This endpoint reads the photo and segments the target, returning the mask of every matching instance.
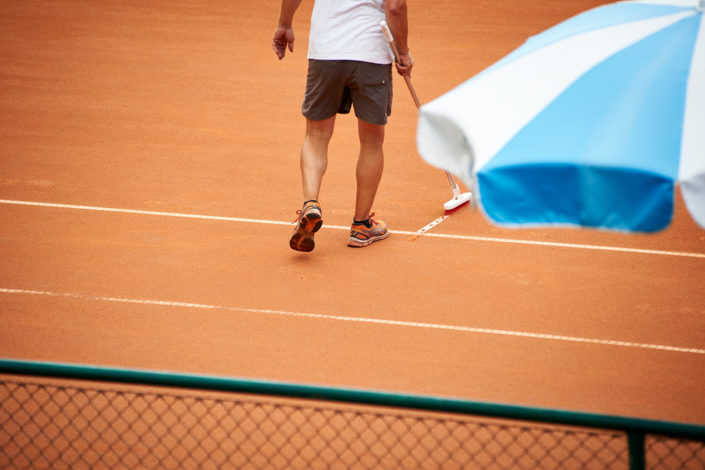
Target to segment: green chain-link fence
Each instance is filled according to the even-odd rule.
[[[484,469],[705,469],[705,428],[693,426],[440,399],[221,378],[0,360],[0,381],[0,468],[133,469]]]

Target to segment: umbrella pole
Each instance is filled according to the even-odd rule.
[[[445,202],[443,205],[446,212],[452,212],[464,205],[469,203],[472,199],[472,192],[461,193],[460,189],[453,176],[449,171],[444,171],[449,181],[453,194],[453,198]],[[381,24],[382,29],[392,49],[396,62],[400,64],[401,62],[399,54],[386,21],[382,21]],[[421,103],[411,82],[410,77],[405,75],[404,78],[408,89],[416,106],[417,110],[421,107]]]

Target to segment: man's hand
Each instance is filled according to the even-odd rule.
[[[287,27],[280,25],[275,30],[272,42],[273,49],[279,60],[283,59],[285,55],[287,47],[293,54],[294,48],[294,42],[295,38],[292,26]]]
[[[295,13],[302,1],[303,0],[282,0],[281,5],[281,9],[277,27],[274,33],[272,43],[273,49],[279,60],[283,59],[285,55],[287,47],[293,54],[294,48],[294,33],[292,25]]]
[[[401,54],[400,57],[401,64],[397,63],[396,65],[397,71],[400,75],[411,77],[411,71],[415,62],[408,51],[406,54]]]

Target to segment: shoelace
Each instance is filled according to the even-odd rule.
[[[311,205],[304,207],[304,209],[296,211],[297,217],[292,222],[292,224],[295,224],[301,220],[303,216],[303,213],[307,207],[313,206],[314,205]]]
[[[290,223],[295,224],[301,220],[302,216],[302,210],[298,210],[296,211],[297,217]]]

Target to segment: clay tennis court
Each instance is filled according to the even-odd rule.
[[[386,136],[385,172],[374,210],[393,230],[389,239],[361,250],[344,246],[352,215],[357,138],[354,117],[338,118],[321,199],[325,219],[313,254],[293,252],[287,245],[301,201],[298,156],[305,128],[299,108],[305,83],[307,32],[312,1],[304,2],[295,19],[296,50],[279,63],[270,48],[279,1],[124,1],[30,0],[0,5],[0,143],[0,357],[185,372],[407,393],[705,424],[705,232],[694,224],[679,198],[672,226],[657,235],[630,235],[589,230],[512,230],[495,227],[468,207],[415,236],[443,215],[442,203],[452,196],[444,174],[421,161],[415,147],[416,109],[399,76],[395,76],[395,103]],[[410,47],[416,61],[412,79],[423,103],[449,90],[519,46],[528,37],[604,0],[410,1]]]

